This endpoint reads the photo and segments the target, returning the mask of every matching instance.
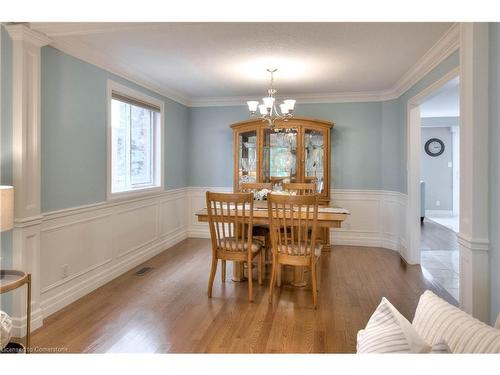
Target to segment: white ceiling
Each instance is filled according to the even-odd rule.
[[[421,117],[458,117],[460,108],[459,87],[459,77],[456,77],[444,85],[430,97],[423,102],[420,107]]]
[[[269,78],[266,68],[275,67],[279,69],[276,75],[276,85],[281,95],[317,95],[350,92],[367,92],[391,89],[446,32],[453,25],[449,23],[148,23],[33,23],[31,28],[45,33],[55,41],[55,45],[71,45],[81,49],[87,49],[107,60],[123,66],[164,90],[192,100],[203,98],[238,97],[258,98],[265,94]]]

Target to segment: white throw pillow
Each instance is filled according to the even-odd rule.
[[[428,290],[421,295],[412,324],[415,329],[422,338],[427,342],[432,345],[440,341],[445,340],[452,353],[467,353],[471,354],[478,353],[500,353],[500,330],[494,328],[474,318],[465,312],[445,301]]]
[[[357,353],[427,353],[431,352],[432,347],[425,342],[418,334],[409,321],[384,297],[379,305],[369,320],[365,329],[358,332],[357,339]]]
[[[9,342],[11,338],[12,332],[11,333],[12,327],[12,321],[8,314],[3,311],[0,311],[0,350],[4,348]]]
[[[432,354],[449,354],[452,352],[451,351],[448,345],[445,340],[442,340],[432,345],[431,355]]]

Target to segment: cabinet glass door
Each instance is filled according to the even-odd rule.
[[[297,146],[298,132],[296,129],[282,130],[264,129],[262,172],[262,181],[280,185],[289,182],[298,182],[297,177]]]
[[[304,129],[304,179],[306,183],[315,183],[317,192],[323,195],[324,191],[325,165],[325,155],[326,139],[324,131],[312,129]]]
[[[256,142],[257,138],[257,134],[256,129],[252,131],[244,132],[239,133],[238,137],[239,157],[238,176],[239,186],[242,183],[253,182],[257,182],[257,144]]]

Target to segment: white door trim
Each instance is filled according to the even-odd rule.
[[[488,138],[489,120],[488,116],[489,104],[488,81],[489,57],[489,23],[460,23],[460,165],[460,230],[459,235],[460,267],[460,304],[463,309],[477,318],[485,322],[490,323],[489,264],[489,203],[488,199],[489,187],[489,177]]]
[[[408,101],[407,106],[407,179],[408,195],[407,218],[407,227],[408,249],[406,257],[402,254],[406,261],[410,264],[420,264],[420,183],[421,143],[420,104],[427,98],[451,80],[459,76],[460,68],[457,67],[446,74],[437,81],[430,85]]]
[[[439,80],[408,101],[407,108],[407,132],[408,136],[407,167],[408,196],[407,221],[408,254],[407,261],[414,264],[419,263],[420,243],[420,227],[417,220],[420,200],[419,187],[419,164],[420,152],[415,151],[420,147],[419,106],[423,99],[454,77],[460,75],[460,185],[460,231],[458,235],[460,258],[460,291],[459,302],[462,309],[483,321],[489,323],[489,275],[488,190],[488,29],[488,23],[460,23],[460,66],[447,74]]]

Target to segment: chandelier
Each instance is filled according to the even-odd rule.
[[[256,116],[257,108],[260,114],[259,118],[268,123],[269,127],[274,128],[276,120],[282,120],[286,121],[293,117],[293,113],[296,100],[292,99],[285,99],[282,104],[279,105],[280,111],[276,108],[275,96],[277,92],[277,90],[273,88],[274,78],[274,73],[278,70],[275,68],[273,69],[267,69],[271,76],[270,81],[270,87],[267,91],[268,95],[269,96],[262,98],[263,105],[256,101],[247,101],[248,108],[252,117]]]

